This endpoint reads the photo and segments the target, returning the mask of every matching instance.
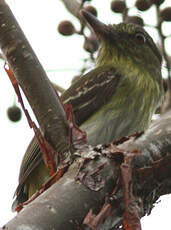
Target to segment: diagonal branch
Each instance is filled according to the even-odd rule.
[[[69,12],[75,16],[75,17],[79,18],[79,13],[81,6],[81,4],[76,0],[61,0]]]
[[[64,108],[62,107],[61,103],[46,74],[38,59],[24,35],[14,16],[8,6],[4,0],[0,0],[0,47],[5,57],[12,69],[19,84],[26,96],[38,121],[40,127],[48,141],[53,145],[58,152],[62,152],[68,150],[69,146],[68,141],[68,130]]]
[[[139,199],[139,212],[141,217],[150,212],[155,202],[160,196],[171,192],[171,124],[171,111],[155,122],[145,134],[138,138],[133,137],[121,144],[116,143],[97,147],[86,152],[84,150],[75,152],[75,158],[74,162],[68,169],[62,178],[39,197],[28,205],[13,219],[2,228],[11,230],[24,229],[66,229],[80,229],[89,226],[100,229],[115,229],[122,224],[125,207],[123,182],[120,178],[120,170],[123,159],[122,150],[138,153],[132,162],[133,176],[131,179],[134,192]],[[68,132],[66,121],[65,113],[46,75],[37,58],[24,36],[9,8],[6,4],[4,0],[0,0],[0,46],[18,81],[32,107],[41,128],[51,141],[55,148],[63,152],[68,150]]]
[[[171,110],[157,121],[156,121],[145,134],[138,138],[131,138],[116,148],[112,145],[96,147],[90,154],[94,153],[92,159],[88,158],[87,159],[79,158],[72,164],[65,175],[55,184],[39,197],[27,206],[17,216],[4,226],[4,229],[12,230],[16,230],[21,226],[27,227],[31,230],[48,229],[83,229],[83,224],[100,229],[115,229],[122,224],[124,211],[125,207],[123,185],[119,186],[118,180],[120,173],[120,165],[122,158],[117,149],[121,149],[125,148],[130,151],[134,149],[137,154],[132,163],[134,172],[132,182],[134,190],[134,194],[138,197],[140,217],[149,214],[157,199],[162,195],[171,193],[171,128]],[[82,161],[82,166],[80,171],[80,165]]]

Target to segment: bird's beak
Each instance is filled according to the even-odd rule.
[[[108,26],[100,21],[94,16],[90,13],[85,10],[81,10],[80,13],[81,17],[87,22],[96,34],[100,39],[106,38],[110,38],[111,36],[111,31],[109,27],[110,26]]]

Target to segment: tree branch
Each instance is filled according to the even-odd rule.
[[[79,13],[81,6],[81,4],[76,0],[61,0],[64,4],[67,10],[76,17],[79,18]]]
[[[92,151],[94,158],[87,157],[86,160],[82,157],[75,160],[66,173],[61,179],[34,201],[28,205],[13,219],[5,225],[4,229],[15,230],[22,226],[28,227],[30,230],[49,229],[78,229],[86,225],[100,229],[117,229],[116,227],[122,223],[125,204],[124,199],[123,187],[118,179],[120,174],[120,166],[123,158],[118,153],[118,149],[126,149],[126,151],[133,151],[137,153],[132,163],[133,169],[133,182],[134,194],[138,197],[140,217],[149,214],[155,202],[160,196],[171,192],[171,127],[171,110],[155,122],[145,134],[138,138],[133,137],[122,144],[116,146],[112,145],[107,145],[96,148]],[[82,165],[80,169],[80,164]]]
[[[64,109],[61,104],[57,95],[40,63],[31,47],[24,35],[14,16],[8,6],[4,0],[0,0],[0,11],[1,15],[0,20],[0,46],[4,55],[5,56],[15,75],[20,86],[24,92],[31,106],[33,111],[44,134],[47,139],[53,146],[59,152],[63,151],[67,151],[69,147],[68,140],[68,128]]]
[[[132,162],[133,175],[129,178],[132,185],[136,206],[139,208],[138,213],[139,217],[149,214],[155,202],[160,196],[171,192],[171,123],[171,111],[156,121],[145,134],[137,138],[135,136],[130,138],[126,141],[120,141],[112,144],[96,147],[87,151],[82,150],[75,152],[75,160],[63,177],[45,192],[27,206],[13,219],[2,228],[10,230],[25,229],[35,230],[44,229],[78,229],[82,228],[107,229],[116,228],[122,224],[125,207],[124,184],[121,176],[121,172],[126,154],[134,154]],[[0,46],[10,65],[15,74],[18,81],[28,99],[37,118],[41,128],[49,138],[57,149],[64,151],[68,151],[68,132],[64,110],[37,58],[24,36],[9,8],[3,0],[0,0],[0,10],[1,14],[0,21]]]

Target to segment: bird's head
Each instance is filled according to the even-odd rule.
[[[124,69],[126,73],[134,71],[149,72],[156,73],[157,70],[160,74],[161,68],[162,58],[158,49],[150,36],[142,27],[135,24],[129,23],[123,23],[111,25],[106,25],[98,20],[98,19],[91,14],[84,10],[82,10],[81,13],[83,17],[94,31],[99,39],[101,43],[101,47],[97,59],[96,65],[99,66],[112,65],[117,68]]]

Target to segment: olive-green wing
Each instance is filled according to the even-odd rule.
[[[63,93],[61,97],[64,104],[71,104],[72,106],[75,117],[76,124],[79,126],[98,110],[100,109],[100,107],[107,103],[114,94],[120,79],[120,74],[116,73],[115,69],[111,67],[99,67],[90,72],[85,75],[73,85]]]
[[[15,192],[14,196],[19,194],[22,189],[24,185],[25,181],[30,174],[40,163],[43,160],[39,145],[35,136],[34,136],[29,145],[26,151],[21,164],[19,176],[19,184]]]
[[[71,104],[74,112],[76,122],[79,126],[85,121],[110,99],[115,92],[115,90],[118,84],[120,79],[120,75],[116,73],[115,69],[111,67],[101,67],[94,70],[90,72],[85,75],[67,90],[63,93],[61,97],[64,104]],[[15,193],[17,195],[19,194],[23,187],[26,180],[30,174],[37,166],[43,159],[38,143],[35,137],[34,137],[28,147],[24,156],[20,170],[19,180],[19,184]]]

